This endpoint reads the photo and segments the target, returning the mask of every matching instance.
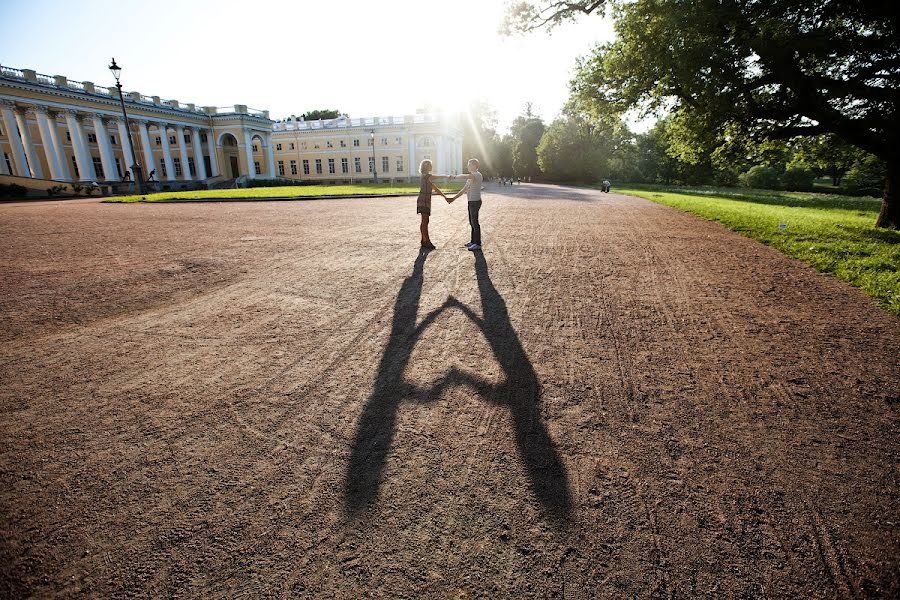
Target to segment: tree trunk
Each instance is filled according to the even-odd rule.
[[[898,191],[898,186],[900,186],[900,161],[896,160],[889,160],[887,164],[887,169],[882,206],[877,220],[875,226],[879,228],[900,229],[900,204],[897,197]]]

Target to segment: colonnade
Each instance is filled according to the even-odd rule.
[[[116,164],[117,153],[120,161],[122,175],[135,163],[128,144],[128,130],[122,117],[68,109],[58,109],[38,104],[24,106],[5,100],[0,102],[0,117],[11,151],[12,173],[6,160],[0,160],[0,174],[64,181],[95,181],[99,178],[94,167],[94,160],[85,130],[85,124],[89,124],[95,136],[104,180],[121,179]],[[140,117],[130,119],[136,125],[139,133],[135,141],[135,152],[142,154],[144,177],[154,170],[158,181],[201,181],[220,174],[213,129]],[[78,176],[73,176],[59,129],[60,116],[64,121],[69,136]],[[38,130],[46,164],[50,172],[45,174],[29,124],[29,118],[32,114]],[[149,127],[155,127],[162,151],[161,164],[156,164]],[[176,163],[168,134],[174,129],[180,175],[176,171]],[[275,172],[269,133],[267,153],[269,172]],[[205,136],[211,172],[207,174],[201,135]],[[251,144],[248,151],[250,176],[254,176]],[[114,150],[110,131],[117,132],[118,148]],[[192,157],[194,166],[193,176],[189,167]],[[190,133],[190,147],[184,138]]]

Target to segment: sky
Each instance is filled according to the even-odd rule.
[[[107,86],[115,83],[107,67],[113,55],[121,68],[124,89],[205,106],[244,105],[269,112],[274,120],[320,108],[336,108],[354,117],[410,114],[427,105],[454,111],[482,98],[494,108],[502,132],[530,101],[534,111],[548,122],[557,116],[568,95],[568,85],[576,57],[588,53],[594,44],[613,39],[612,20],[594,14],[552,30],[508,37],[498,35],[505,4],[504,0],[399,0],[287,1],[275,0],[231,1],[185,0],[156,3],[132,0],[0,0],[0,64]]]

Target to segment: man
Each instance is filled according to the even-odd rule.
[[[464,188],[454,196],[447,201],[451,202],[463,194],[467,193],[469,220],[471,231],[471,241],[465,246],[468,250],[473,251],[481,250],[481,231],[479,221],[479,213],[482,203],[481,193],[482,189],[483,177],[479,170],[479,161],[473,158],[468,161],[467,166],[469,173],[466,177],[466,182]],[[455,177],[447,177],[452,180]]]

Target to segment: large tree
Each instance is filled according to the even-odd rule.
[[[497,154],[497,146],[498,138],[496,130],[497,123],[496,112],[488,102],[483,99],[478,99],[471,102],[467,110],[461,112],[459,124],[462,130],[463,148],[462,147],[464,164],[469,158],[477,158],[480,162],[482,171],[487,178],[498,174],[500,158]]]
[[[513,167],[516,175],[523,177],[533,177],[539,175],[540,169],[538,162],[537,147],[540,142],[544,132],[545,126],[542,119],[533,113],[531,103],[526,103],[524,114],[517,117],[510,126],[510,133],[514,140],[513,153]]]
[[[616,20],[617,40],[597,47],[592,54],[579,62],[572,88],[580,99],[602,113],[621,112],[637,107],[650,111],[690,114],[689,121],[704,131],[693,132],[698,143],[704,141],[716,147],[730,143],[731,135],[747,135],[751,140],[781,139],[830,133],[884,161],[886,171],[882,208],[875,226],[900,228],[900,203],[897,198],[900,175],[900,43],[897,33],[898,22],[892,2],[829,0],[649,0],[618,1],[579,0],[567,1],[513,2],[507,14],[507,27],[512,30],[527,30],[611,8]]]

